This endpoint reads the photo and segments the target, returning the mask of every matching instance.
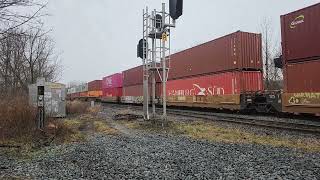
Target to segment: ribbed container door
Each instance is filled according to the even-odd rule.
[[[320,58],[319,60],[313,61],[301,62],[303,63],[288,64],[286,65],[285,74],[286,75],[285,80],[285,92],[289,93],[293,93],[314,92],[320,92]]]

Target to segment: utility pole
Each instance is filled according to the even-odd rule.
[[[166,6],[163,2],[161,11],[153,10],[151,14],[149,12],[147,6],[143,13],[143,38],[139,42],[137,49],[138,58],[139,57],[142,59],[143,67],[143,91],[144,99],[143,103],[144,117],[145,121],[150,119],[149,110],[149,101],[150,97],[149,92],[149,77],[151,77],[151,88],[152,118],[156,118],[156,77],[159,77],[162,83],[162,98],[163,110],[162,119],[166,120],[167,116],[166,111],[166,84],[170,68],[168,63],[166,63],[170,61],[170,38],[171,40],[170,28],[175,27],[175,20],[179,18],[182,14],[183,0],[170,0],[170,13],[166,13]],[[151,45],[151,49],[149,49],[149,42]]]

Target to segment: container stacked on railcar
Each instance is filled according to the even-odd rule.
[[[87,97],[92,98],[98,98],[102,97],[102,80],[93,80],[95,81],[88,82],[88,88]]]
[[[220,38],[186,50],[172,55],[170,61],[170,68],[169,79],[167,87],[168,105],[183,106],[204,107],[223,108],[235,110],[239,110],[246,107],[246,102],[242,102],[241,95],[248,93],[254,93],[264,90],[262,70],[263,68],[261,46],[261,35],[257,34],[238,31]]]
[[[124,71],[123,72],[123,94],[121,98],[121,102],[126,103],[141,104],[143,101],[143,66],[138,66],[131,69]],[[156,82],[156,97],[160,97],[161,89],[161,84],[159,80],[159,78],[157,75]],[[151,79],[149,79],[149,93],[151,97]]]
[[[300,113],[320,113],[320,57],[320,26],[319,22],[320,16],[320,4],[317,4],[282,16],[281,17],[282,41],[284,72],[284,81],[283,108],[283,112]]]
[[[122,95],[123,80],[123,76],[122,73],[118,73],[110,76],[104,77],[102,80],[102,96],[101,101],[106,102],[119,102]]]

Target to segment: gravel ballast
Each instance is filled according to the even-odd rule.
[[[210,142],[194,140],[184,137],[177,137],[164,135],[150,134],[138,134],[134,136],[126,135],[113,136],[99,135],[98,134],[91,137],[88,142],[78,143],[46,148],[46,153],[41,153],[30,160],[18,160],[10,159],[6,156],[0,153],[0,178],[16,177],[38,179],[140,179],[318,179],[320,176],[320,153],[310,153],[284,148],[277,148],[259,145],[214,143]]]

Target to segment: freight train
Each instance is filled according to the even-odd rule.
[[[320,18],[320,3],[306,8],[281,16],[282,44],[283,55],[275,60],[276,67],[283,68],[284,84],[284,89],[276,91],[265,91],[263,77],[262,40],[261,34],[250,33],[239,31],[171,55],[169,78],[167,84],[167,106],[181,106],[236,110],[241,111],[254,110],[260,112],[274,112],[297,113],[320,114],[320,26],[318,22]],[[139,66],[80,86],[68,88],[68,99],[94,99],[105,102],[127,103],[142,104],[143,100],[143,67]],[[160,79],[156,79],[156,94],[158,102],[161,105],[162,88]]]

